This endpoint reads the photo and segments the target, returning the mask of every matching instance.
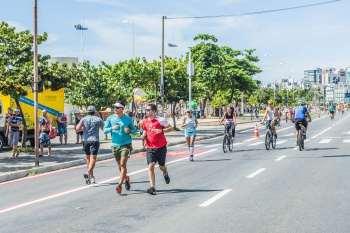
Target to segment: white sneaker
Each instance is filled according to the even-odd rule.
[[[92,186],[96,184],[95,177],[93,178],[91,178],[91,186]]]

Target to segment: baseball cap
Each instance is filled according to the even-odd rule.
[[[120,107],[124,108],[125,106],[126,105],[122,102],[116,102],[116,103],[112,105],[115,107]]]
[[[191,112],[192,114],[192,109],[188,108],[187,110],[186,108],[186,112]]]
[[[19,108],[15,108],[14,111],[20,111],[20,109]]]
[[[94,106],[89,106],[87,110],[89,112],[95,112],[96,110]]]

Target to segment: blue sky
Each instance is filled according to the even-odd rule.
[[[80,39],[81,33],[75,29],[74,25],[79,24],[83,14],[83,26],[89,29],[84,35],[84,59],[89,60],[94,64],[98,64],[102,60],[110,64],[123,60],[132,58],[132,24],[123,24],[123,20],[133,21],[135,30],[135,57],[145,57],[149,60],[158,59],[161,53],[161,19],[163,15],[169,17],[225,15],[276,9],[319,3],[328,0],[218,0],[214,1],[204,0],[177,0],[173,1],[157,0],[38,0],[38,27],[39,35],[46,31],[49,36],[47,42],[39,46],[39,53],[56,57],[80,57],[81,52]],[[272,82],[289,76],[296,79],[300,78],[306,69],[333,67],[338,69],[349,67],[349,44],[350,32],[349,28],[350,16],[349,12],[350,6],[349,0],[343,0],[338,2],[306,8],[273,13],[224,18],[165,20],[165,43],[172,42],[178,45],[174,50],[174,56],[183,56],[188,50],[188,46],[195,44],[193,37],[200,33],[214,34],[219,40],[218,44],[229,46],[234,49],[242,50],[247,49],[256,49],[255,54],[260,57],[259,66],[264,72],[254,77],[264,82]],[[5,21],[19,30],[28,30],[33,31],[33,0],[0,0],[0,20]],[[165,55],[172,56],[172,49],[165,46]]]

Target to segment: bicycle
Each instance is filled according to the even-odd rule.
[[[298,133],[298,143],[299,149],[300,151],[304,150],[304,146],[305,134],[305,127],[303,126],[301,121],[300,120],[298,124],[300,128],[300,129]]]
[[[268,124],[266,132],[265,141],[265,146],[266,150],[269,150],[270,148],[270,144],[274,150],[276,146],[276,137],[274,137],[274,136],[271,129],[271,125],[269,124]],[[263,126],[263,123],[259,123],[262,124]]]
[[[226,132],[223,139],[223,152],[226,153],[228,148],[229,151],[232,151],[233,147],[233,141],[234,141],[232,137],[231,127],[229,128],[227,128]],[[226,127],[226,125],[223,126]]]

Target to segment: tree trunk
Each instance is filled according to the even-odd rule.
[[[174,104],[172,106],[172,112],[173,112],[172,116],[173,120],[174,128],[176,128],[176,116],[175,112],[176,104],[178,103],[174,102]]]
[[[16,97],[15,99],[16,105],[19,110],[20,110],[20,114],[22,115],[22,121],[23,125],[22,134],[22,146],[23,148],[26,147],[27,135],[27,126],[26,122],[25,117],[21,108],[19,100]]]
[[[101,112],[97,110],[97,112],[100,118],[103,120],[103,118]],[[108,134],[105,134],[105,138],[103,139],[108,140]]]

